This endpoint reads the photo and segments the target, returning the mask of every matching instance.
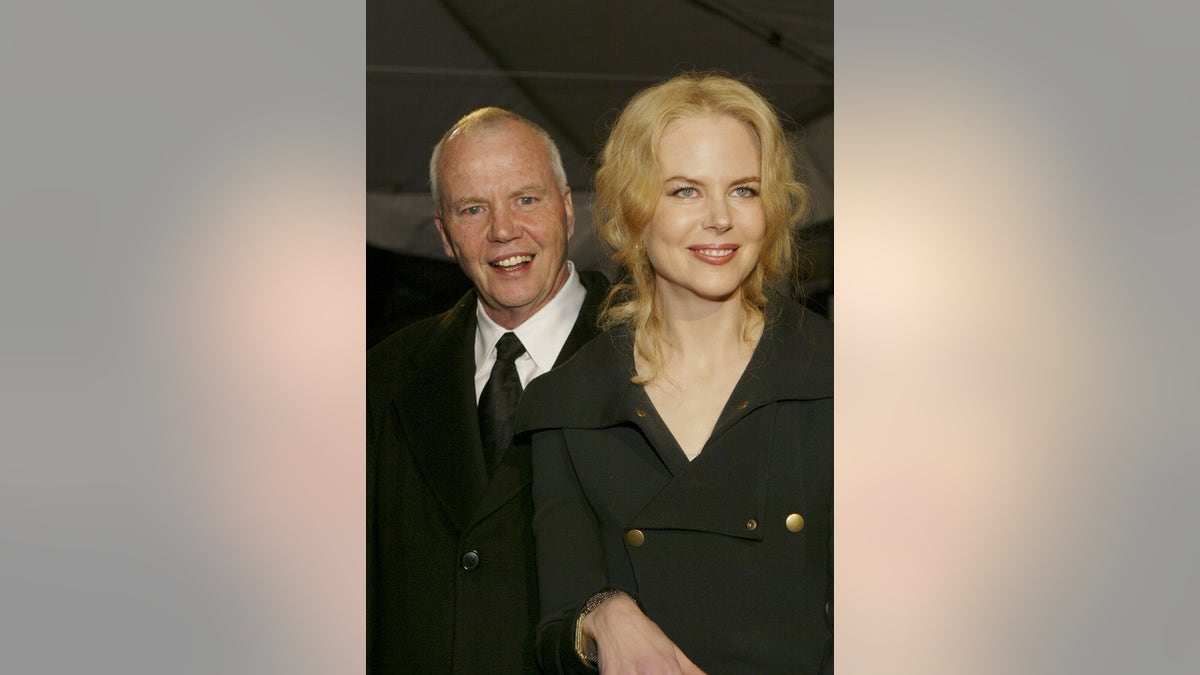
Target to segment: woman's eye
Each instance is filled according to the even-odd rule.
[[[689,187],[682,187],[677,189],[672,192],[672,195],[685,198],[690,198],[696,196],[696,191],[694,187],[687,186]]]
[[[734,194],[739,197],[752,197],[757,195],[758,191],[753,188],[746,186],[741,186],[734,189]]]

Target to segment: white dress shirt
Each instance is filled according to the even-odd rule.
[[[513,330],[527,351],[516,359],[516,366],[523,389],[534,378],[548,371],[553,367],[564,344],[573,328],[586,297],[586,291],[571,261],[567,261],[569,278],[553,298],[530,318]],[[495,323],[487,314],[481,301],[476,303],[477,329],[475,339],[475,355],[476,369],[474,379],[477,402],[489,378],[496,358],[496,345],[502,335],[509,331]]]

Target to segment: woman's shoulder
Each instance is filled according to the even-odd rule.
[[[542,383],[539,388],[554,385],[561,387],[579,385],[628,367],[631,343],[623,333],[604,330],[580,347],[575,353],[559,366],[535,379],[531,384]]]
[[[598,412],[608,408],[604,404],[622,396],[630,381],[632,364],[631,347],[627,337],[622,333],[605,331],[590,340],[563,364],[531,381],[522,396],[517,422],[518,432],[543,428],[595,424]]]
[[[768,328],[758,366],[759,376],[772,381],[773,387],[791,397],[804,398],[825,398],[833,395],[834,333],[832,323],[812,310],[788,298],[777,297],[772,299],[767,311]]]
[[[768,322],[780,328],[784,334],[790,337],[806,337],[811,341],[832,342],[833,336],[832,322],[793,298],[780,295],[775,295],[770,298],[766,311]]]

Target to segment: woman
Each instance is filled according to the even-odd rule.
[[[538,636],[539,663],[550,672],[586,672],[597,665],[603,672],[814,672],[831,667],[832,331],[828,324],[770,290],[790,273],[793,230],[806,207],[807,193],[795,178],[786,139],[772,107],[748,86],[718,75],[683,75],[638,93],[624,109],[608,140],[596,181],[596,226],[625,273],[604,308],[605,332],[562,367],[532,382],[523,397],[518,426],[532,442],[536,536],[542,620]]]

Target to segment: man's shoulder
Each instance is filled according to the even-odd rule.
[[[414,322],[386,337],[368,350],[366,356],[368,392],[393,385],[402,380],[406,374],[420,365],[426,352],[445,340],[460,337],[470,326],[469,320],[474,301],[474,295],[470,292],[446,312]]]
[[[436,332],[445,319],[446,313],[415,321],[394,332],[367,350],[367,363],[368,367],[409,355],[414,351],[414,347],[426,343],[430,335]]]
[[[589,291],[606,292],[611,283],[606,275],[600,271],[590,270],[577,270],[580,281],[585,288]]]

